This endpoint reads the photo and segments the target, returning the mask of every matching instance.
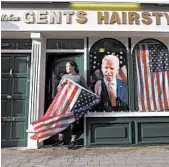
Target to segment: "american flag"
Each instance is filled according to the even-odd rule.
[[[137,81],[136,88],[136,109],[142,111],[156,111],[165,110],[169,109],[169,55],[168,50],[163,44],[159,43],[147,43],[145,44],[144,43],[137,45],[139,46],[135,49],[136,61],[136,76],[137,78],[136,83]]]
[[[56,95],[43,118],[39,120],[32,123],[33,126],[36,133],[30,138],[34,140],[42,141],[62,131],[67,128],[70,124],[77,120],[84,115],[87,110],[91,109],[95,104],[99,103],[99,97],[94,94],[76,83],[70,80],[69,79],[67,84],[63,85]]]

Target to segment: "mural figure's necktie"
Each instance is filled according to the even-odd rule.
[[[112,83],[109,82],[108,85],[108,92],[112,106],[116,106],[116,93],[114,87],[113,88]]]

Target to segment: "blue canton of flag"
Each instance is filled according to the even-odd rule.
[[[148,46],[150,57],[150,68],[151,72],[162,72],[169,71],[169,56],[168,51],[165,46],[166,45],[158,44],[149,44]]]
[[[77,120],[81,118],[87,111],[88,110],[90,110],[94,105],[99,103],[100,98],[91,92],[87,91],[89,90],[82,89],[82,90],[75,104],[73,109],[71,110],[73,111],[75,115],[75,119]]]

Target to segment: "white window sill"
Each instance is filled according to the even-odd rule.
[[[169,111],[162,112],[158,111],[160,112],[110,112],[112,113],[108,112],[89,112],[84,116],[87,117],[156,117],[161,116],[159,117],[163,116],[166,117],[168,116],[169,118]]]

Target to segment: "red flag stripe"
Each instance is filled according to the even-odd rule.
[[[66,119],[62,119],[62,120],[57,118],[57,119],[54,120],[54,119],[48,124],[44,124],[44,126],[40,127],[36,130],[35,134],[40,133],[44,133],[49,131],[47,130],[50,130],[62,127],[62,125],[66,125],[68,122],[72,122],[75,118],[74,119],[74,115],[72,112],[70,116],[70,113],[69,115],[65,115],[64,118]]]
[[[57,127],[57,125],[53,127],[51,127],[49,128],[34,134],[32,137],[35,138],[33,137],[35,134],[36,140],[39,139],[37,140],[44,138],[49,137],[47,136],[51,136],[67,128],[68,125],[75,121],[75,119],[71,118],[73,119],[69,119],[67,122],[67,126],[63,127],[62,127],[58,125]]]
[[[169,100],[167,96],[167,85],[165,84],[166,82],[167,79],[168,81],[167,76],[167,72],[164,72],[163,75],[164,81],[165,79],[164,84],[163,90],[164,94],[164,102],[165,108],[164,106],[165,111],[167,109],[169,109]],[[168,89],[168,91],[169,91],[169,90]]]
[[[78,87],[76,85],[70,96],[70,98],[68,98],[67,102],[63,111],[63,114],[66,114],[64,113],[69,112],[70,108],[69,108],[71,105],[72,100],[73,102],[74,97],[78,97],[77,92],[78,91]]]
[[[64,84],[60,89],[60,91],[58,91],[55,97],[49,107],[47,111],[44,116],[45,117],[49,117],[51,114],[51,112],[53,108],[58,102],[59,96],[61,99],[62,96],[60,95],[64,93],[63,92],[67,91],[66,90],[64,86]]]
[[[165,82],[164,83],[165,87],[164,90],[165,88],[164,92],[165,106],[165,110],[169,109],[169,71],[167,72],[165,72],[164,76],[165,74],[164,78],[165,76]],[[167,92],[168,92],[168,93],[167,94]]]
[[[138,51],[138,56],[137,54],[138,62],[138,69],[137,74],[139,74],[139,76],[137,75],[139,77],[138,88],[140,87],[140,91],[138,92],[139,94],[138,93],[139,98],[139,102],[137,102],[141,104],[137,107],[141,106],[142,107],[138,108],[139,110],[144,111],[145,111],[145,107],[146,109],[144,102],[144,93],[143,95],[144,89],[144,83],[142,79],[142,68],[140,67],[141,65],[141,51]],[[140,72],[141,70],[141,74]]]
[[[160,91],[161,93],[161,88],[160,75],[161,75],[160,72],[156,72],[157,83],[158,97],[155,98],[158,98],[160,106],[160,108],[158,109],[163,110],[163,106],[161,96],[159,98]]]
[[[136,73],[137,83],[137,87],[136,92],[137,90],[137,94],[136,99],[137,97],[136,107],[140,110],[142,110],[141,99],[140,100],[141,92],[141,85],[140,80],[139,67],[139,63],[138,65],[139,61],[138,63],[140,56],[140,50],[139,52],[136,48],[135,52],[136,60],[135,58],[136,64]]]
[[[117,74],[117,78],[124,81],[127,81],[127,68],[125,64],[124,66],[123,66],[119,69],[119,73]]]
[[[67,96],[68,94],[66,93],[70,92],[68,93],[72,93],[73,90],[74,92],[74,90],[73,88],[71,92],[68,91],[66,91],[63,89],[64,90],[60,90],[64,92],[64,94],[62,94],[62,97],[65,97],[60,99],[63,101],[58,102],[60,103],[54,103],[56,104],[52,107],[54,108],[49,108],[52,109],[47,111],[50,112],[52,112],[54,116],[53,117],[57,114],[54,114],[54,112],[58,114],[58,116],[64,115],[63,111],[62,113],[58,112],[58,110],[61,110],[61,104],[60,102],[64,103],[64,102],[68,100]],[[42,122],[41,120],[37,121],[34,123],[33,122],[34,129],[38,129],[36,128],[39,127],[43,126],[44,122],[47,121],[49,121],[48,117],[52,117],[50,116],[46,117],[46,116],[45,114],[45,118],[42,119]],[[70,86],[74,88],[77,86],[73,86],[72,83],[69,83]],[[75,95],[76,99],[78,97],[78,93],[76,97]],[[54,101],[56,101],[55,99],[58,97],[55,97]],[[49,115],[48,113],[46,114]],[[47,123],[49,122],[45,122]],[[48,119],[45,119],[46,118]]]
[[[70,84],[66,84],[64,88],[64,91],[62,91],[60,97],[59,97],[57,102],[56,105],[55,104],[53,108],[51,112],[50,110],[50,116],[53,115],[60,115],[61,112],[62,114],[62,108],[61,107],[66,99],[68,99],[65,97],[67,97],[69,92],[68,89],[69,91],[72,85],[72,83],[68,83]]]
[[[65,116],[66,117],[67,115],[67,117],[72,115],[72,113],[68,113],[65,115],[54,116],[52,117],[46,118],[40,121],[38,125],[37,123],[36,127],[35,125],[34,128],[37,132],[39,128],[40,129],[44,127],[45,126],[49,126],[55,122],[58,121],[63,120]]]
[[[127,81],[127,68],[125,64],[124,66],[122,66],[119,70],[119,72],[117,78],[121,79],[122,80]]]
[[[155,78],[155,74],[153,73],[151,73],[151,77],[152,89],[152,94],[154,105],[154,110],[157,110],[157,106],[155,92],[155,86],[154,82]]]
[[[147,105],[146,105],[148,110],[151,111],[150,100],[149,90],[149,86],[152,86],[148,84],[150,83],[148,83],[149,78],[148,69],[147,64],[148,66],[148,59],[147,61],[148,57],[147,52],[145,49],[143,52],[142,50],[142,58],[144,66],[144,70],[143,68],[144,72],[144,76],[145,88],[144,87],[145,91],[146,99],[145,104],[147,101]]]

